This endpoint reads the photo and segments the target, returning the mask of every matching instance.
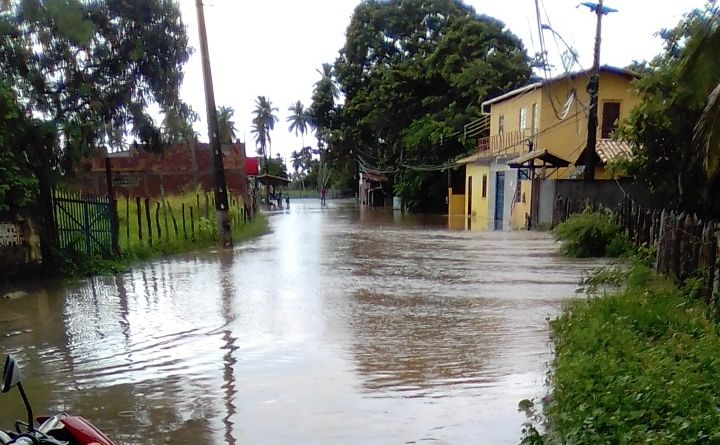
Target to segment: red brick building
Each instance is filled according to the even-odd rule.
[[[137,148],[106,154],[110,159],[116,196],[123,196],[128,193],[132,196],[157,197],[163,192],[168,195],[177,194],[193,190],[199,186],[207,192],[213,189],[213,175],[211,151],[207,143],[195,143],[194,146],[183,144],[169,146],[162,154],[149,153]],[[248,196],[248,177],[258,176],[258,162],[256,157],[245,158],[245,144],[238,141],[232,145],[223,145],[224,164],[226,179],[229,191],[233,195]],[[72,183],[87,194],[103,195],[107,193],[105,162],[105,155],[83,161]]]

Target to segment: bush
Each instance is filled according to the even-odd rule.
[[[562,242],[562,251],[565,255],[573,257],[616,257],[624,255],[632,250],[632,244],[622,230],[613,220],[610,214],[595,212],[586,212],[573,215],[569,219],[555,228],[553,232],[556,239]]]
[[[693,295],[693,283],[680,290],[668,280],[655,274],[645,265],[634,260],[626,275],[627,289],[619,294],[571,303],[559,318],[551,323],[556,352],[550,379],[552,390],[544,407],[545,431],[542,442],[535,437],[525,437],[525,443],[567,444],[622,443],[634,444],[645,443],[679,444],[720,443],[720,358],[720,336],[718,332],[717,318],[711,308]]]

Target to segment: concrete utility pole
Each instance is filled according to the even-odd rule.
[[[232,237],[229,214],[228,196],[223,161],[223,156],[220,142],[217,116],[212,78],[202,0],[196,0],[199,33],[200,39],[200,49],[202,61],[209,137],[213,163],[214,177],[214,196],[215,200],[218,241],[221,246],[228,248],[232,247]]]
[[[597,16],[597,21],[593,65],[591,71],[591,77],[587,89],[590,96],[589,105],[588,127],[587,142],[584,157],[585,164],[584,179],[588,181],[594,180],[597,155],[596,150],[598,118],[598,102],[599,80],[600,57],[601,41],[601,27],[603,15],[611,11],[605,11],[603,7],[603,0],[599,0],[598,4],[593,9]]]

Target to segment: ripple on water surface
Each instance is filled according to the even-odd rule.
[[[234,252],[211,251],[153,262],[121,276],[97,278],[21,300],[0,301],[0,334],[3,350],[17,355],[24,368],[30,396],[38,412],[62,410],[83,414],[123,444],[346,443],[517,443],[524,417],[515,410],[520,399],[540,394],[549,350],[546,317],[556,313],[565,298],[572,297],[580,274],[593,266],[592,262],[572,262],[556,256],[553,241],[543,234],[520,232],[449,232],[431,218],[405,217],[382,210],[358,210],[333,204],[327,208],[296,201],[288,213],[271,216],[272,233],[236,248]],[[24,411],[12,393],[0,402],[0,421],[6,426]]]

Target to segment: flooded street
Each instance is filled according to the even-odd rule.
[[[406,216],[383,209],[355,209],[352,204],[333,203],[322,209],[316,201],[294,201],[290,212],[269,217],[272,233],[239,246],[232,252],[202,252],[145,264],[122,276],[98,278],[16,300],[0,300],[0,354],[14,353],[23,368],[28,394],[37,413],[65,411],[84,415],[120,444],[400,444],[404,443],[475,444],[517,444],[525,415],[516,411],[519,400],[541,395],[550,348],[546,317],[556,315],[564,299],[573,298],[579,276],[593,264],[560,258],[549,234],[521,232],[448,232],[442,219]],[[0,424],[7,428],[26,415],[16,392],[0,395]]]

